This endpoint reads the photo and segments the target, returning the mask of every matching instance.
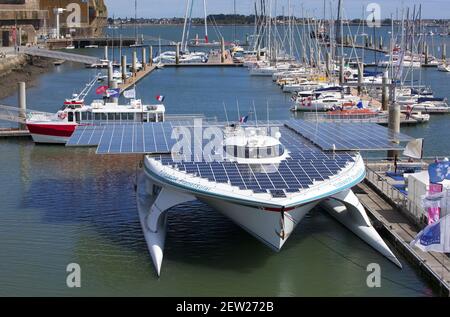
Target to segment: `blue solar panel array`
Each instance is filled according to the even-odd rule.
[[[325,151],[330,151],[335,150],[339,151],[386,150],[400,150],[404,148],[393,141],[403,142],[412,140],[414,139],[403,134],[394,133],[386,128],[374,123],[340,123],[312,122],[301,120],[290,120],[285,123],[285,125],[318,146]]]
[[[152,153],[170,153],[173,146],[177,141],[171,137],[175,127],[193,124],[191,122],[179,121],[173,122],[165,122],[142,124],[142,123],[114,125],[116,124],[84,126],[79,125],[65,146],[71,147],[97,146],[97,154],[113,154]]]

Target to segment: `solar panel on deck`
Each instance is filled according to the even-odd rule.
[[[335,150],[340,151],[381,150],[400,150],[404,148],[392,141],[404,142],[413,140],[414,139],[403,134],[398,134],[394,133],[388,129],[377,124],[371,123],[328,123],[322,122],[318,123],[299,120],[290,120],[285,123],[286,126],[312,142],[323,150],[328,151]]]
[[[319,181],[326,180],[335,175],[339,174],[349,163],[354,162],[354,154],[345,152],[327,155],[293,131],[284,126],[280,127],[281,137],[280,141],[288,149],[290,157],[277,165],[252,165],[226,161],[220,162],[210,162],[204,161],[194,162],[190,161],[182,162],[175,161],[169,156],[161,156],[157,158],[163,165],[175,167],[179,170],[191,175],[204,178],[219,183],[235,186],[243,190],[250,190],[255,193],[269,193],[275,198],[284,198],[288,195],[309,188]]]

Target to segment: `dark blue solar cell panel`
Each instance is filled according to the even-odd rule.
[[[271,195],[275,198],[283,198],[287,197],[284,191],[282,190],[270,190]]]
[[[397,134],[393,133],[388,129],[375,124],[343,123],[309,122],[302,120],[291,120],[286,122],[286,126],[298,133],[320,147],[322,149],[326,151],[336,150],[340,151],[357,150],[379,150],[400,149],[403,148],[392,142],[393,140],[404,141],[409,141],[413,139],[403,134]]]

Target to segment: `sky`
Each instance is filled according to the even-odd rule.
[[[402,6],[412,8],[414,4],[418,5],[422,3],[424,18],[450,18],[450,0],[375,0],[371,1],[357,0],[343,0],[344,4],[344,16],[347,18],[361,18],[364,7],[371,3],[379,3],[381,10],[381,16],[385,18],[396,15],[396,10],[402,8]],[[138,0],[138,17],[149,18],[180,17],[184,16],[186,4],[187,0]],[[308,11],[310,16],[323,17],[323,0],[290,0],[294,12],[296,16],[301,16],[302,4],[305,12]],[[134,0],[105,0],[108,7],[110,16],[121,17],[134,17],[135,12],[134,7]],[[233,13],[234,0],[207,0],[208,6],[208,14],[229,13]],[[250,14],[254,12],[254,0],[236,0],[236,10],[238,14]],[[194,5],[193,16],[198,17],[203,16],[203,0],[194,0]],[[289,0],[272,0],[273,4],[277,3],[276,13],[281,15],[283,6],[287,15],[288,6]],[[338,0],[325,0],[327,4],[327,15],[330,15],[330,3],[335,13]]]

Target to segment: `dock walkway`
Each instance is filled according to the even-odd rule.
[[[4,128],[0,129],[0,139],[5,138],[20,138],[24,137],[27,138],[32,136],[28,130],[12,129],[2,129]]]
[[[142,69],[136,73],[135,73],[123,83],[118,85],[118,88],[120,88],[121,93],[128,89],[136,84],[152,72],[157,68],[155,65],[151,65],[151,67],[148,63],[145,70],[143,69]]]
[[[392,206],[388,201],[392,199],[387,197],[377,185],[366,179],[366,182],[357,186],[355,193],[367,211],[369,215],[382,232],[399,251],[410,261],[417,265],[422,273],[439,288],[442,296],[450,296],[450,260],[447,255],[434,252],[423,252],[416,248],[411,248],[409,244],[416,237],[420,230],[411,220],[410,218],[397,208],[395,202],[392,201]]]

